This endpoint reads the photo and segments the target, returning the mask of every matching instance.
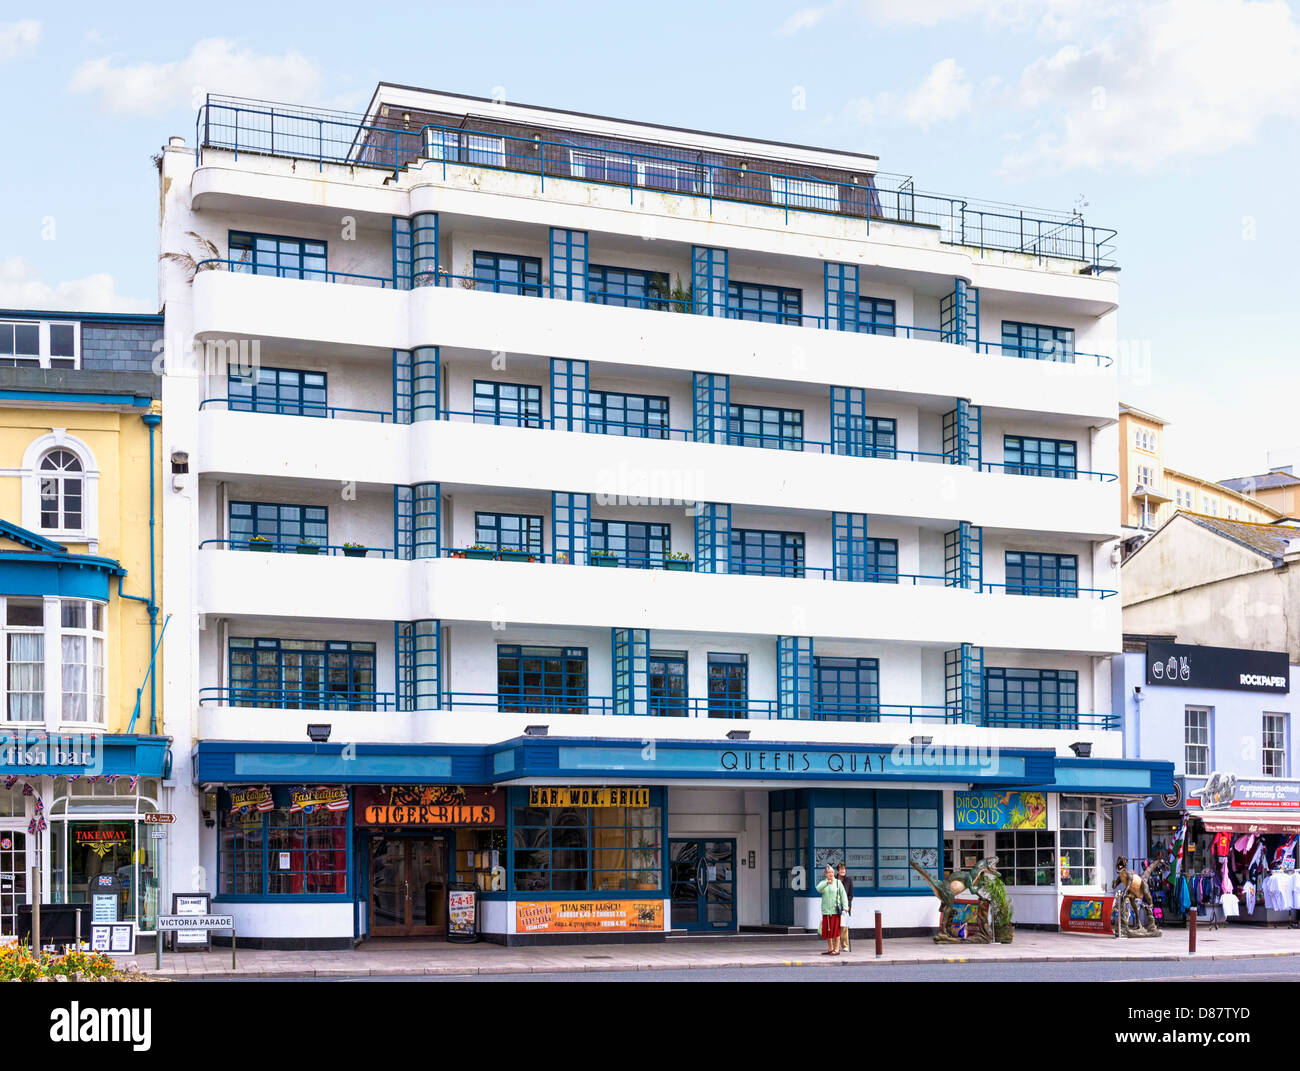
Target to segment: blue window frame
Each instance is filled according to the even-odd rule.
[[[813,871],[819,878],[825,865],[844,862],[855,887],[855,894],[928,889],[927,883],[909,864],[914,861],[937,878],[942,864],[940,832],[940,793],[926,790],[815,789],[809,792],[812,820]]]
[[[1018,594],[1057,597],[1076,598],[1078,593],[1078,564],[1076,555],[1007,550],[1005,554],[1006,586],[1009,594]]]
[[[229,258],[233,272],[322,281],[327,278],[327,243],[323,241],[231,231],[228,236]]]
[[[813,663],[814,701],[815,716],[822,720],[849,721],[879,721],[879,661],[873,658],[833,657],[816,656]]]
[[[232,809],[229,791],[221,788],[218,803],[218,896],[238,897],[346,898],[349,892],[350,854],[350,811],[334,811],[318,806],[311,811],[291,809],[288,789],[277,786],[272,791],[275,808],[268,812],[236,813]]]
[[[278,368],[261,367],[249,375],[228,374],[227,390],[229,410],[235,411],[256,412],[322,417],[327,415],[327,379],[325,373]]]
[[[499,708],[503,711],[534,713],[587,713],[588,699],[588,648],[568,648],[509,645],[497,645],[497,671]]]
[[[651,651],[648,662],[648,698],[649,714],[656,716],[685,716],[688,712],[688,657],[685,651]]]
[[[471,133],[466,131],[442,130],[429,130],[427,134],[426,149],[431,159],[493,167],[504,167],[507,163],[503,137]]]
[[[543,553],[542,516],[475,511],[475,543],[496,550],[517,550],[538,555]]]
[[[995,667],[985,667],[985,723],[992,726],[1076,729],[1078,706],[1078,675],[1076,671]]]
[[[542,265],[541,258],[477,251],[473,255],[475,288],[502,293],[541,296]]]
[[[747,654],[736,654],[709,652],[707,667],[707,694],[708,714],[709,718],[745,718],[748,714],[748,703]]]
[[[1016,322],[1003,320],[1002,325],[1002,352],[1004,356],[1070,363],[1074,363],[1074,330],[1046,325]]]
[[[645,568],[657,565],[663,561],[671,549],[671,527],[667,524],[605,520],[591,520],[590,548],[593,555],[600,551],[615,556],[623,566]]]
[[[535,894],[586,892],[616,894],[627,892],[659,893],[663,886],[664,789],[651,787],[649,807],[593,807],[571,808],[530,806],[529,788],[514,788],[510,790],[511,814],[511,885],[514,891]]]
[[[1077,443],[1073,441],[1006,435],[1004,439],[1004,458],[1005,470],[1011,474],[1070,479],[1077,479]]]
[[[731,561],[730,572],[751,575],[787,576],[796,577],[804,575],[804,560],[805,538],[803,533],[732,528],[730,541]]]
[[[868,582],[887,583],[898,583],[898,539],[891,539],[868,537],[866,541],[866,578]]]
[[[589,265],[587,271],[588,301],[607,305],[656,309],[669,309],[670,286],[668,273],[599,265]]]
[[[802,293],[801,289],[731,281],[729,285],[729,309],[728,314],[731,318],[797,325],[801,323]]]
[[[308,640],[232,637],[229,641],[229,677],[232,706],[270,706],[319,710],[371,710],[375,708],[376,650],[374,642]]]
[[[252,536],[266,537],[274,544],[296,544],[307,539],[319,544],[328,544],[328,507],[237,501],[230,501],[228,538],[231,543],[244,547]]]
[[[881,299],[862,295],[859,299],[859,319],[858,332],[889,336],[894,336],[896,323],[896,302],[891,299]]]
[[[587,431],[595,433],[657,439],[669,438],[669,399],[664,396],[654,396],[602,391],[589,391]]]
[[[542,391],[541,386],[476,380],[474,384],[473,404],[474,422],[504,426],[538,428],[543,427],[542,406]]]
[[[738,404],[730,404],[728,444],[750,447],[790,450],[803,450],[803,410]]]

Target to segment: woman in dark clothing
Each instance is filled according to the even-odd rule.
[[[848,876],[846,864],[841,861],[837,868],[837,877],[844,887],[847,898],[847,905],[841,916],[840,939],[840,947],[843,952],[851,952],[850,930],[853,893],[853,880]]]

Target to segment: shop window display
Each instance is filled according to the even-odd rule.
[[[232,813],[229,794],[223,791],[220,809],[218,884],[220,895],[285,896],[338,896],[347,895],[349,812],[321,808],[293,810],[286,795],[276,790],[275,807],[267,812]]]

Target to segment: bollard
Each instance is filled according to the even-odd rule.
[[[155,938],[156,958],[156,971],[161,972],[162,968],[162,959],[163,931],[159,924]]]
[[[878,959],[883,956],[883,933],[882,914],[878,909],[874,914],[875,944],[875,955]]]
[[[1196,942],[1197,932],[1196,923],[1197,919],[1196,912],[1194,909],[1188,914],[1187,920],[1188,926],[1188,932],[1189,954],[1195,954],[1196,950]]]
[[[34,866],[32,870],[32,942],[33,953],[39,958],[41,949],[40,930],[41,882],[41,871],[39,866]]]
[[[81,950],[81,912],[79,908],[75,913],[75,948],[79,953]]]
[[[232,970],[236,970],[236,930],[232,927],[231,933],[232,941],[231,945],[232,951]]]

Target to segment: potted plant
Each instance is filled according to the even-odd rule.
[[[366,557],[368,553],[368,547],[363,544],[355,542],[345,542],[343,545],[343,552],[346,557]]]
[[[692,567],[692,563],[690,555],[685,552],[675,552],[671,551],[666,554],[664,561],[664,569],[670,571],[691,571]]]
[[[684,284],[679,274],[676,284],[670,292],[668,306],[669,311],[681,313],[694,313],[693,286]]]
[[[319,552],[319,545],[316,541],[306,537],[302,537],[297,546],[297,553],[314,555]]]
[[[499,553],[500,560],[509,561],[530,562],[535,560],[534,556],[529,552],[517,547],[502,547]]]
[[[485,560],[491,560],[496,557],[496,553],[493,549],[481,544],[475,544],[465,549],[463,553],[464,557],[472,559]]]
[[[261,535],[255,535],[249,538],[248,545],[249,550],[259,552],[270,552],[273,548],[273,543],[269,537]]]
[[[618,557],[611,552],[604,550],[596,550],[591,552],[590,557],[593,565],[600,567],[618,567],[620,563]]]
[[[993,929],[994,939],[999,943],[1011,943],[1014,937],[1013,914],[1013,907],[1006,891],[1004,881],[989,874],[985,879],[984,887],[990,901],[993,915]]]

